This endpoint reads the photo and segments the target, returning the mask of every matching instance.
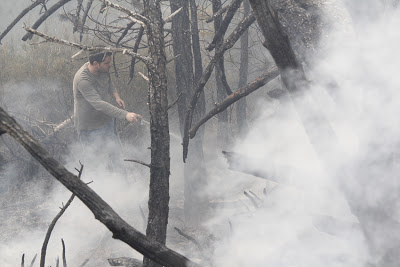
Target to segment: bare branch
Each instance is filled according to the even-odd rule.
[[[63,267],[67,267],[66,257],[66,253],[65,244],[63,239],[61,239],[63,251],[62,249],[63,264]]]
[[[151,167],[150,164],[137,160],[131,159],[124,159],[124,161],[130,162],[134,162],[150,168]]]
[[[199,249],[199,250],[203,251],[203,247],[201,246],[199,242],[192,237],[185,233],[183,231],[176,227],[173,228],[181,235],[187,239],[193,242]]]
[[[138,73],[142,78],[148,82],[151,80],[145,75],[141,72],[138,72]]]
[[[26,8],[19,14],[15,20],[11,22],[11,24],[7,27],[5,31],[1,33],[0,38],[0,45],[2,40],[11,30],[26,14],[37,6],[41,4],[42,2],[42,0],[36,0],[35,2],[30,5],[30,6]]]
[[[55,4],[50,8],[35,22],[31,28],[35,30],[49,17],[56,11],[67,3],[71,1],[72,0],[61,0]],[[25,41],[32,38],[33,35],[32,32],[28,32],[27,35],[26,33],[22,39],[24,41]]]
[[[76,12],[74,20],[73,33],[75,33],[76,32],[79,25],[79,20],[80,12],[82,8],[82,6],[83,0],[78,0],[78,5],[76,9]]]
[[[182,7],[180,8],[174,12],[169,15],[164,21],[164,25],[165,24],[169,22],[172,21],[173,17],[177,15],[178,13],[182,11],[183,8]]]
[[[233,17],[240,5],[243,0],[234,0],[229,7],[227,11],[227,13],[214,37],[212,42],[211,43],[206,49],[206,50],[211,51],[215,48],[217,43],[224,35]]]
[[[168,110],[174,106],[178,101],[182,95],[182,91],[177,97],[175,101],[171,104],[168,106],[167,110]]]
[[[144,27],[141,27],[137,36],[137,38],[134,47],[132,51],[135,53],[137,53],[139,46],[143,36],[144,31]],[[129,75],[130,79],[129,78],[128,84],[132,81],[134,77],[134,73],[136,61],[136,58],[132,57],[130,69]]]
[[[33,267],[33,265],[37,257],[37,254],[35,254],[34,258],[32,260],[30,265],[29,266],[29,267]]]
[[[49,36],[34,29],[24,26],[23,28],[27,31],[31,33],[39,36],[50,42],[61,44],[78,48],[82,50],[89,51],[107,51],[125,54],[127,54],[138,59],[142,60],[151,71],[155,69],[154,65],[149,57],[142,56],[127,49],[122,48],[102,47],[98,47],[94,46],[90,47],[85,45],[80,44]]]
[[[268,71],[264,74],[253,81],[246,86],[241,88],[233,94],[224,99],[221,103],[215,105],[215,107],[210,111],[198,122],[196,124],[189,132],[190,138],[193,138],[196,134],[197,131],[200,127],[202,125],[215,115],[223,111],[231,105],[237,101],[253,92],[266,84],[270,81],[278,76],[279,74],[277,67],[274,67]]]
[[[244,190],[244,195],[248,197],[252,203],[255,208],[258,209],[259,207],[257,203],[253,197],[245,191]]]
[[[115,4],[108,0],[98,0],[100,1],[107,6],[111,7],[124,13],[133,18],[137,20],[136,22],[140,24],[149,25],[149,19],[142,15],[135,13],[128,9],[119,5]]]
[[[80,42],[82,42],[83,36],[84,26],[86,22],[87,17],[90,9],[92,5],[94,0],[89,0],[87,4],[86,8],[84,12],[80,29]]]
[[[224,14],[227,10],[234,2],[231,3],[231,4],[224,7],[220,9],[209,18],[205,21],[208,23],[212,22],[215,18],[219,17]]]

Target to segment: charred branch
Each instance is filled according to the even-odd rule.
[[[149,19],[142,15],[135,13],[134,13],[130,10],[119,5],[115,4],[108,0],[98,0],[100,1],[107,6],[113,8],[122,12],[128,15],[130,19],[134,22],[141,24],[143,26],[145,25],[149,25],[150,22]]]
[[[37,0],[28,7],[23,10],[11,24],[7,27],[5,31],[1,33],[0,38],[0,45],[2,40],[12,29],[26,14],[37,6],[41,4],[44,1],[42,0]]]
[[[138,59],[139,59],[144,62],[149,69],[150,70],[154,70],[154,67],[152,62],[150,58],[143,56],[142,56],[127,49],[120,48],[104,47],[98,47],[92,46],[92,47],[64,40],[49,36],[34,29],[24,26],[24,29],[29,32],[33,34],[37,35],[45,39],[46,41],[60,44],[78,48],[82,50],[91,51],[105,51],[116,52],[124,54],[127,54]]]
[[[245,191],[244,190],[244,195],[249,198],[253,205],[256,209],[260,208],[256,201],[255,201],[254,197],[250,195],[250,194]]]
[[[196,134],[197,131],[200,127],[202,125],[215,115],[221,112],[240,99],[248,95],[266,84],[273,79],[279,75],[279,71],[275,66],[268,71],[264,74],[246,86],[241,88],[233,94],[229,95],[225,100],[218,104],[206,115],[198,122],[196,124],[191,130],[190,128],[189,135],[192,139]]]
[[[164,245],[150,239],[127,223],[98,195],[82,181],[63,167],[60,163],[50,156],[46,150],[29,134],[22,129],[20,125],[0,107],[0,130],[5,131],[10,135],[28,151],[33,157],[37,159],[42,166],[68,189],[78,197],[93,213],[96,219],[102,223],[112,232],[115,239],[119,239],[149,258],[162,265],[171,267],[180,266],[199,266],[185,257],[168,248]]]
[[[29,267],[33,267],[35,261],[37,257],[37,254],[35,254],[34,258],[32,260],[30,265],[29,266]]]
[[[136,39],[135,44],[132,51],[135,53],[137,53],[138,49],[144,33],[144,29],[143,25],[140,29]],[[128,84],[132,81],[134,77],[134,73],[136,61],[136,58],[132,56],[130,69],[129,76],[130,80],[129,78]]]
[[[179,233],[179,234],[192,242],[197,246],[200,251],[203,251],[203,248],[197,240],[185,233],[183,231],[176,227],[173,228]]]
[[[80,29],[80,42],[82,42],[84,29],[84,26],[86,22],[86,20],[88,16],[89,11],[92,5],[94,0],[89,0],[88,2],[82,18],[82,22],[80,26],[81,26]]]
[[[56,11],[67,3],[71,1],[72,0],[60,0],[46,11],[32,26],[31,28],[35,30],[49,17]],[[32,38],[33,34],[32,32],[29,32],[23,36],[22,40],[25,41]]]
[[[65,243],[63,239],[61,239],[62,245],[62,253],[63,263],[63,267],[67,267],[66,254],[66,252]]]
[[[133,159],[124,159],[124,161],[137,163],[150,168],[151,167],[150,164],[137,160]]]
[[[219,17],[222,16],[233,3],[231,3],[231,4],[224,7],[220,9],[216,12],[209,18],[205,21],[208,23],[211,23],[214,19]]]
[[[206,50],[211,51],[215,48],[217,43],[224,35],[234,15],[240,6],[243,0],[234,0],[227,10],[227,13],[220,26],[213,39],[213,40],[210,45],[206,48]]]
[[[77,6],[75,15],[74,20],[73,33],[74,33],[78,30],[79,22],[80,12],[81,12],[83,0],[78,0],[78,4]]]
[[[183,143],[183,161],[185,162],[187,155],[188,151],[189,139],[189,132],[192,122],[194,110],[205,85],[210,77],[214,67],[219,58],[223,56],[224,52],[231,48],[236,42],[247,28],[255,21],[255,15],[251,14],[241,21],[235,29],[225,41],[220,50],[218,50],[214,57],[209,63],[197,84],[197,87],[194,92],[192,96],[189,104],[187,109],[184,128]]]

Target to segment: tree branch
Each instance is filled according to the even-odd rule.
[[[61,7],[63,6],[71,0],[61,0],[55,4],[50,8],[35,22],[31,28],[35,30],[49,17],[56,11]],[[25,41],[32,38],[33,34],[32,32],[29,32],[23,36],[22,40]]]
[[[37,6],[41,4],[42,2],[42,0],[37,0],[28,7],[23,10],[11,24],[7,27],[5,31],[1,33],[0,38],[0,45],[2,40],[11,30],[26,14]]]
[[[48,153],[33,137],[22,129],[20,125],[0,107],[0,130],[5,131],[10,135],[27,150],[31,155],[37,159],[42,166],[69,190],[77,196],[92,212],[97,220],[104,224],[113,234],[113,238],[121,240],[147,257],[156,262],[164,266],[176,267],[193,266],[200,266],[185,257],[168,248],[164,245],[150,239],[124,221],[106,202],[81,180],[67,170],[58,162],[48,154]]]
[[[217,43],[223,36],[225,34],[228,27],[234,15],[240,6],[243,0],[234,0],[229,7],[227,11],[227,13],[214,37],[212,42],[211,43],[206,49],[206,50],[211,51],[215,48]]]
[[[125,54],[127,54],[138,59],[142,60],[151,71],[155,71],[155,67],[150,58],[145,56],[140,55],[134,52],[124,48],[101,47],[92,46],[92,47],[68,41],[62,39],[58,39],[54,37],[49,36],[34,29],[24,26],[23,28],[27,31],[31,33],[39,36],[45,39],[46,41],[60,44],[78,48],[82,50],[91,51],[107,51],[120,53]]]
[[[142,24],[149,25],[150,22],[149,19],[142,15],[135,13],[128,9],[119,5],[115,4],[108,0],[98,0],[100,1],[107,6],[111,7],[122,12],[135,19],[137,23]]]

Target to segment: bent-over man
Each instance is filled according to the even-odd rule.
[[[84,146],[93,145],[106,152],[107,150],[107,145],[114,146],[120,146],[114,130],[114,119],[126,120],[130,122],[135,122],[141,119],[141,115],[131,112],[124,111],[126,105],[112,85],[109,70],[112,63],[111,60],[112,52],[91,52],[89,56],[89,62],[85,63],[77,72],[74,77],[73,86],[75,125],[81,142]],[[113,97],[120,108],[117,107],[112,104]],[[108,151],[116,151],[116,147],[112,148]]]

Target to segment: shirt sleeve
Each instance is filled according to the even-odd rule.
[[[91,105],[97,110],[102,112],[111,117],[123,120],[126,116],[128,112],[124,110],[120,109],[109,103],[101,99],[100,95],[98,93],[95,88],[89,81],[85,80],[81,80],[77,85],[79,90],[87,102]]]

